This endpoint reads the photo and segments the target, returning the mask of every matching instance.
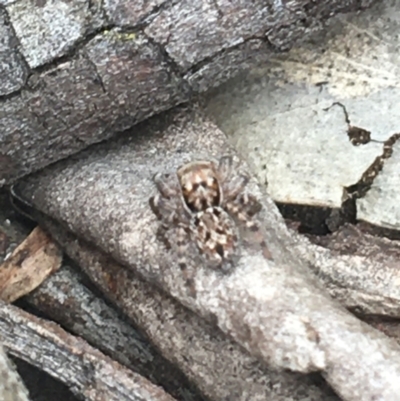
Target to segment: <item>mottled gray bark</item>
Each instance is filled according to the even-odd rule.
[[[321,1],[301,0],[285,1],[261,0],[253,1],[203,0],[199,2],[188,0],[154,0],[150,1],[122,0],[92,1],[86,0],[60,1],[2,0],[0,4],[0,120],[0,185],[11,182],[17,178],[79,151],[91,144],[108,138],[117,131],[123,130],[152,115],[186,101],[193,95],[216,85],[257,61],[267,60],[273,52],[286,49],[322,25],[323,20],[341,11],[357,10],[370,5],[373,0],[347,0]]]
[[[310,238],[320,246],[312,244],[305,237],[298,235],[293,235],[294,241],[293,245],[302,256],[310,268],[320,279],[333,297],[348,309],[364,316],[372,315],[387,318],[400,318],[400,292],[398,284],[400,277],[400,273],[398,268],[400,261],[400,245],[398,241],[371,235],[352,225],[345,225],[332,235]]]
[[[16,371],[14,366],[10,361],[5,353],[2,345],[0,345],[0,399],[3,401],[29,401],[28,394],[24,384]]]
[[[142,375],[156,384],[161,386],[176,398],[185,401],[201,401],[202,399],[181,372],[158,353],[143,336],[114,310],[84,285],[85,278],[77,271],[72,269],[68,266],[63,266],[60,271],[50,277],[38,288],[26,297],[26,301],[47,316],[73,333],[85,339],[90,344],[133,371]]]
[[[75,394],[79,395],[82,399],[94,401],[112,400],[119,401],[123,400],[132,401],[173,401],[174,399],[162,390],[139,375],[127,369],[110,359],[78,337],[74,337],[53,323],[38,318],[16,307],[0,303],[0,334],[7,349],[14,355],[45,371],[52,376],[67,384]]]
[[[138,278],[127,269],[113,261],[110,257],[72,235],[53,221],[42,216],[37,216],[41,222],[64,247],[66,253],[78,263],[84,271],[103,292],[113,302],[137,325],[167,358],[175,364],[212,400],[261,401],[268,399],[276,401],[323,401],[336,401],[337,397],[328,389],[323,390],[317,387],[308,376],[275,371],[266,367],[245,352],[237,344],[223,336],[215,326],[209,324],[151,285]]]
[[[92,242],[140,276],[162,288],[183,304],[214,324],[257,358],[278,368],[285,368],[304,373],[319,370],[344,400],[396,400],[400,391],[400,384],[397,379],[400,372],[400,348],[395,342],[358,320],[336,304],[327,296],[315,278],[310,275],[274,204],[255,182],[251,180],[250,189],[262,202],[263,208],[258,217],[260,224],[266,228],[264,235],[274,260],[267,260],[249,244],[242,247],[242,257],[233,271],[228,276],[199,265],[194,277],[195,297],[189,291],[174,254],[166,250],[156,235],[158,223],[148,204],[149,198],[155,191],[151,178],[156,171],[173,171],[185,161],[202,158],[215,158],[225,153],[232,153],[223,134],[197,111],[181,109],[142,125],[135,130],[136,136],[123,137],[116,141],[95,147],[72,160],[61,163],[21,182],[18,192],[42,211],[66,225],[79,236]],[[114,285],[116,273],[108,276],[109,286]],[[243,165],[237,165],[239,172],[247,168]]]

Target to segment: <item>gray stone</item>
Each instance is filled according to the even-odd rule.
[[[55,67],[39,75],[33,75],[28,82],[30,90],[24,90],[21,97],[10,99],[4,103],[0,111],[0,126],[5,127],[0,133],[1,148],[0,153],[0,178],[12,179],[65,157],[91,144],[108,138],[116,132],[127,129],[138,121],[188,99],[188,86],[163,63],[159,49],[141,35],[133,34],[123,34],[116,31],[110,31],[102,35],[98,35],[83,48],[78,56]]]
[[[170,56],[185,71],[202,60],[224,49],[240,44],[256,35],[262,37],[267,29],[272,28],[275,15],[278,11],[273,3],[264,1],[248,2],[245,8],[240,0],[230,1],[223,0],[215,1],[210,0],[195,2],[188,0],[183,0],[162,11],[149,25],[145,30],[146,34],[164,46]],[[192,15],[200,15],[201,19],[194,24]],[[202,43],[199,47],[199,38]]]

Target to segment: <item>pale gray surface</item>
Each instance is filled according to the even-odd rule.
[[[393,148],[393,153],[390,159],[385,162],[382,172],[376,178],[371,188],[367,193],[365,197],[357,201],[358,211],[358,218],[381,227],[388,228],[394,230],[400,230],[400,142],[398,141]]]
[[[208,109],[224,132],[231,136],[233,144],[252,166],[260,182],[266,184],[269,193],[276,202],[340,208],[342,203],[344,188],[356,183],[381,150],[382,145],[374,143],[360,147],[351,146],[346,133],[347,127],[344,114],[340,107],[330,107],[334,101],[332,97],[311,86],[283,83],[284,74],[273,69],[263,71],[270,76],[253,77],[255,82],[237,81],[233,84],[225,86],[225,91],[212,98],[208,105]]]
[[[346,187],[356,184],[367,169],[383,151],[383,143],[373,142],[355,147],[350,142],[346,134],[347,126],[345,113],[341,106],[332,104],[339,102],[345,107],[351,125],[370,131],[372,140],[384,141],[400,130],[398,114],[400,103],[400,66],[399,37],[400,2],[388,1],[369,10],[362,14],[342,16],[332,19],[323,35],[293,49],[286,55],[272,58],[265,66],[227,84],[208,97],[208,109],[224,132],[230,135],[233,144],[250,163],[261,182],[267,184],[268,191],[274,200],[287,203],[340,208],[346,197]],[[395,151],[364,200],[358,202],[359,218],[386,227],[399,228],[400,224],[398,175],[394,171],[400,171],[400,162]]]
[[[24,384],[16,370],[14,365],[8,358],[2,345],[0,343],[0,401],[29,401],[28,392]]]

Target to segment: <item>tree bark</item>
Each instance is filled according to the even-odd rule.
[[[38,288],[26,297],[27,302],[41,312],[76,335],[82,337],[90,344],[123,365],[145,377],[155,384],[161,386],[178,400],[187,401],[202,401],[203,399],[198,391],[177,368],[164,358],[157,351],[141,333],[101,299],[97,296],[84,285],[85,279],[80,273],[65,264],[58,272],[50,277]]]
[[[297,0],[286,2],[267,0],[248,1],[204,0],[200,2],[161,0],[146,1],[124,0],[109,0],[102,2],[76,0],[67,2],[19,0],[0,2],[0,31],[3,49],[0,55],[0,125],[0,185],[10,183],[22,176],[79,151],[91,144],[108,138],[116,132],[123,130],[148,117],[188,100],[195,94],[217,85],[253,63],[265,60],[275,51],[285,50],[314,30],[319,29],[325,19],[339,12],[361,9],[370,5],[373,0],[341,0],[327,1]]]
[[[86,400],[95,401],[110,400],[145,401],[174,401],[171,396],[139,375],[125,368],[91,347],[82,339],[72,336],[53,323],[40,319],[13,306],[0,303],[0,332],[5,345],[12,354],[43,370],[52,376],[67,384],[75,394]]]
[[[217,401],[226,400],[244,401],[248,400],[261,401],[268,399],[279,401],[303,401],[306,394],[309,400],[322,401],[336,401],[336,397],[328,390],[317,387],[313,382],[312,378],[287,372],[280,372],[266,367],[241,349],[237,344],[223,336],[215,327],[194,314],[153,286],[140,279],[106,255],[85,242],[78,239],[48,218],[40,216],[39,219],[42,223],[63,246],[67,254],[81,266],[83,270],[111,301],[131,319],[160,351],[168,359],[180,368],[199,388],[209,399]]]
[[[0,399],[3,401],[29,401],[28,394],[24,384],[15,369],[5,353],[2,345],[0,345]]]
[[[275,206],[253,179],[249,186],[250,191],[260,199],[263,208],[257,218],[260,225],[267,229],[263,234],[274,259],[267,259],[250,244],[243,244],[241,259],[230,274],[224,276],[215,271],[199,266],[193,279],[196,290],[196,297],[189,292],[175,255],[167,250],[157,239],[156,232],[159,223],[147,204],[155,189],[151,179],[155,172],[173,171],[184,162],[198,158],[212,159],[234,151],[227,145],[225,136],[196,110],[179,109],[136,128],[136,137],[128,136],[93,148],[73,160],[64,162],[22,181],[17,189],[29,203],[66,225],[79,236],[90,241],[140,276],[163,289],[181,303],[217,326],[259,360],[277,367],[304,373],[319,371],[343,399],[351,401],[380,399],[389,401],[397,399],[400,389],[397,377],[400,372],[400,347],[381,333],[358,320],[332,301],[321,288],[320,283],[307,271],[306,262],[296,247]],[[116,272],[103,278],[107,283],[101,287],[118,288]],[[246,166],[238,164],[237,172],[246,171]],[[129,302],[129,297],[121,297],[119,301]]]

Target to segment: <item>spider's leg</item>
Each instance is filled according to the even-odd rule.
[[[224,156],[220,158],[217,170],[218,170],[219,177],[222,182],[226,181],[230,176],[232,171],[233,161],[233,160],[232,156]]]
[[[163,197],[159,194],[157,194],[151,198],[150,203],[152,209],[158,218],[164,226],[168,226],[177,222],[180,220],[180,216],[182,212],[181,208],[178,202],[173,199],[167,199]]]
[[[153,176],[153,181],[161,195],[166,198],[169,199],[180,196],[180,191],[181,191],[178,180],[175,174],[166,174],[158,173]]]
[[[255,196],[252,195],[245,192],[239,194],[234,198],[230,199],[226,199],[224,203],[224,207],[232,217],[241,222],[251,221],[249,220],[260,211],[262,207],[260,203]]]
[[[233,160],[232,156],[222,156],[219,162],[218,168],[218,172],[219,184],[221,185],[223,194],[224,196],[224,200],[228,201],[234,199],[242,192],[243,192],[246,186],[249,181],[249,177],[243,174],[237,175],[232,176],[233,168]]]
[[[223,193],[223,202],[227,203],[231,201],[236,199],[239,195],[245,191],[245,188],[249,181],[249,177],[243,174],[234,177],[230,180],[225,181],[221,182]]]
[[[198,255],[198,251],[192,240],[189,226],[180,223],[179,225],[168,229],[165,233],[169,247],[176,257],[176,262],[182,273],[191,296],[195,297],[196,293],[194,282],[193,277],[194,279],[196,264],[196,258]]]
[[[226,208],[237,224],[242,241],[245,242],[248,247],[252,248],[254,247],[262,251],[264,257],[271,260],[272,256],[267,246],[263,229],[260,223],[253,218],[261,209],[261,205],[257,199],[252,195],[245,193],[241,194],[235,199],[225,205]]]
[[[151,199],[150,205],[157,216],[163,223],[165,225],[182,222],[189,222],[189,217],[188,212],[183,205],[183,202],[181,196],[181,190],[176,175],[172,174],[157,174],[152,178],[159,192],[153,197]]]

